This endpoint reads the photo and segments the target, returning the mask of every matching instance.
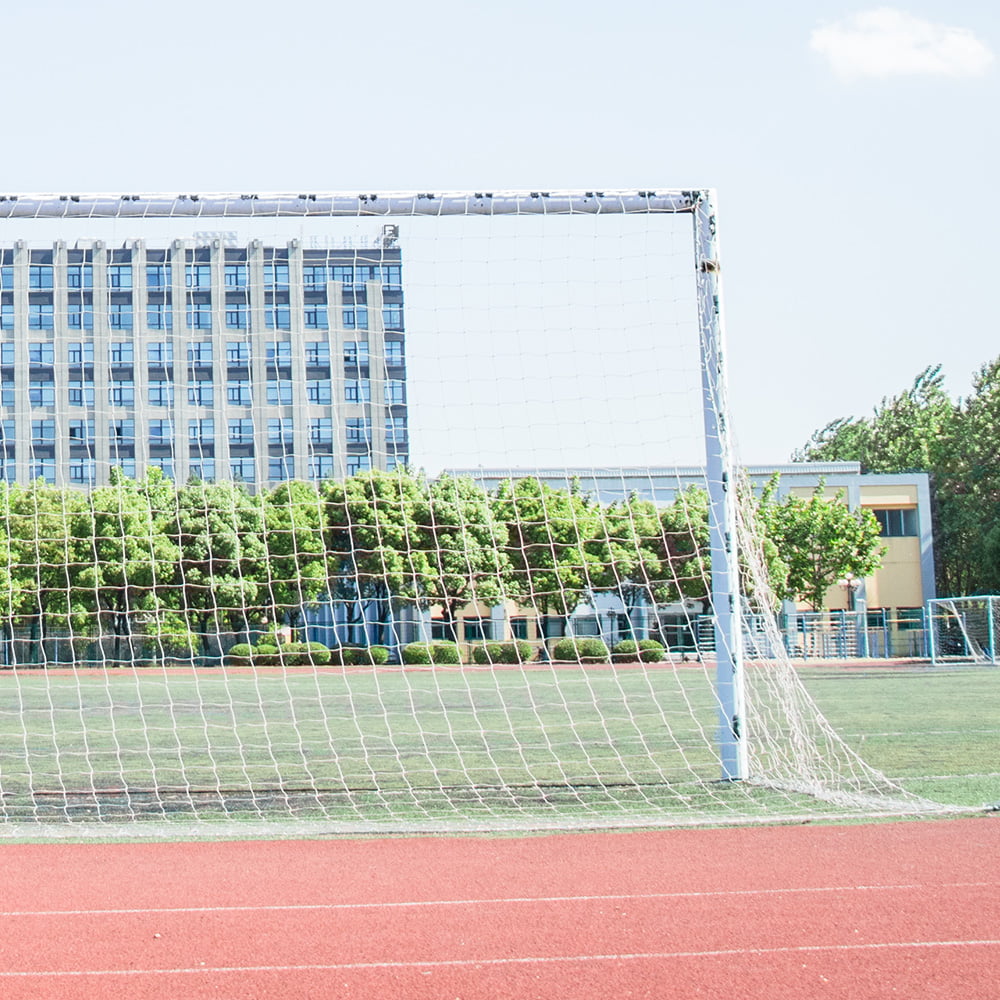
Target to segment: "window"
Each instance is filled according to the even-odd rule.
[[[370,383],[370,379],[345,379],[345,400],[348,402],[367,402],[371,400]]]
[[[330,347],[327,341],[305,342],[305,354],[307,366],[314,367],[325,367],[329,366],[330,360]]]
[[[230,364],[248,364],[250,355],[249,346],[246,342],[238,341],[228,341],[226,344],[226,361]]]
[[[387,290],[397,290],[401,288],[401,264],[383,264],[381,267],[381,279],[383,284]]]
[[[369,455],[354,455],[347,457],[346,469],[348,475],[353,475],[365,471],[371,470],[371,460]]]
[[[92,446],[94,442],[94,420],[89,420],[74,419],[69,421],[68,428],[68,437],[71,445]]]
[[[33,480],[41,479],[46,483],[51,485],[55,483],[55,463],[54,459],[40,459],[32,462],[30,475]]]
[[[44,420],[33,420],[31,423],[32,445],[54,445],[55,439],[55,421],[50,419]]]
[[[359,285],[371,281],[378,281],[380,277],[380,270],[378,265],[364,264],[357,264],[355,267],[355,284]]]
[[[229,422],[229,440],[230,444],[238,445],[245,444],[252,444],[254,439],[254,427],[252,419],[231,419]]]
[[[134,347],[132,342],[112,342],[109,346],[109,361],[112,366],[121,365],[131,365],[134,360]]]
[[[249,380],[241,379],[230,379],[227,383],[227,403],[234,405],[240,405],[247,406],[251,405],[252,400],[251,395],[251,384]]]
[[[13,342],[7,341],[0,344],[0,364],[5,365],[13,365],[15,362],[15,346]]]
[[[109,324],[112,329],[132,329],[133,325],[133,313],[132,304],[130,303],[109,303]]]
[[[53,406],[55,402],[55,390],[54,381],[50,380],[30,382],[28,392],[30,405],[35,407],[42,406]]]
[[[309,479],[316,481],[321,481],[332,477],[334,473],[334,456],[330,455],[311,455],[309,461]]]
[[[270,418],[268,421],[268,440],[269,444],[280,445],[292,443],[293,437],[293,427],[292,420],[288,418]]]
[[[265,320],[267,329],[290,330],[291,326],[291,313],[289,304],[276,303],[274,304],[269,304],[265,306]]]
[[[321,291],[325,290],[327,275],[327,269],[325,265],[308,265],[303,267],[303,283],[306,290],[313,291]]]
[[[172,329],[172,307],[170,303],[151,303],[147,303],[147,325],[150,329],[157,330],[167,330]]]
[[[291,342],[267,342],[266,347],[266,361],[270,367],[289,367],[291,363]]]
[[[149,445],[159,447],[172,446],[173,442],[173,422],[169,419],[157,419],[149,421]]]
[[[474,642],[486,640],[491,638],[491,620],[487,618],[468,617],[463,619],[463,637],[466,642]]]
[[[188,401],[191,405],[202,406],[210,406],[214,405],[214,383],[209,379],[197,380],[188,382]]]
[[[187,264],[185,270],[185,283],[187,288],[192,289],[206,289],[211,287],[211,264],[198,263],[200,264]]]
[[[120,469],[127,478],[136,479],[136,464],[134,458],[121,458],[114,461],[114,466]]]
[[[230,465],[231,477],[233,480],[251,483],[255,481],[255,460],[252,458],[238,458],[230,460]]]
[[[146,275],[147,287],[151,290],[164,290],[169,288],[171,284],[171,265],[168,263],[157,263],[146,265]]]
[[[918,521],[916,508],[902,508],[896,509],[891,508],[887,509],[873,509],[872,511],[880,525],[880,537],[916,537],[918,533]]]
[[[280,456],[268,458],[268,479],[272,481],[282,481],[290,479],[294,477],[294,461],[292,456]]]
[[[134,405],[135,398],[134,389],[134,381],[130,380],[112,380],[109,385],[109,404],[113,406],[130,406]]]
[[[322,405],[330,405],[332,401],[332,383],[330,379],[306,380],[306,393],[308,402],[313,404]]]
[[[371,421],[366,418],[348,418],[346,422],[346,438],[349,443],[370,443],[371,437]]]
[[[367,307],[363,306],[354,306],[342,309],[342,324],[347,329],[368,329],[368,314]]]
[[[387,443],[397,444],[404,443],[407,435],[406,418],[398,416],[387,417],[386,424],[386,439]]]
[[[344,355],[346,365],[350,367],[363,367],[369,365],[369,343],[366,339],[365,341],[345,341],[344,346]]]
[[[96,478],[96,464],[94,458],[84,457],[71,457],[68,466],[69,482],[74,485],[93,485]]]
[[[352,287],[354,284],[354,269],[353,265],[333,265],[331,268],[331,276],[333,281],[339,282],[346,286]]]
[[[212,326],[212,313],[211,304],[206,302],[189,302],[187,306],[187,324],[190,329],[209,330]]]
[[[14,325],[14,310],[13,303],[5,302],[0,304],[0,329],[13,329]]]
[[[93,407],[95,400],[95,392],[93,380],[69,380],[67,384],[68,402],[70,406],[82,406]]]
[[[123,420],[114,420],[109,423],[109,436],[112,450],[116,451],[123,447],[133,446],[135,442],[134,429],[134,420],[130,419]]]
[[[132,280],[132,269],[131,265],[110,265],[107,270],[108,287],[112,289],[130,289],[133,287]]]
[[[401,331],[403,328],[403,323],[402,306],[397,304],[389,304],[383,306],[382,312],[384,329],[391,331]]]
[[[397,379],[388,379],[385,383],[385,403],[388,405],[399,405],[405,403],[404,392],[405,384],[403,380]]]
[[[512,637],[517,640],[526,640],[529,638],[528,631],[528,621],[527,617],[511,617],[510,624]]]
[[[210,457],[204,457],[190,460],[189,471],[190,477],[197,481],[206,482],[213,482],[216,477],[216,463],[214,458]]]
[[[34,290],[51,290],[53,287],[53,269],[51,265],[31,265],[29,268],[29,289]]]
[[[385,363],[387,367],[401,367],[403,364],[403,345],[402,341],[386,341],[384,345],[385,357]]]
[[[317,304],[307,304],[305,307],[305,319],[304,324],[306,329],[328,329],[328,312],[326,304]]]
[[[232,263],[225,265],[224,276],[224,282],[227,290],[231,290],[246,289],[248,285],[248,265],[243,263]]]
[[[0,289],[7,290],[12,290],[14,286],[13,271],[13,266],[5,265],[0,268]]]
[[[247,304],[243,303],[227,303],[225,309],[226,327],[229,329],[249,329],[249,308]]]
[[[172,480],[174,476],[173,465],[173,458],[165,456],[159,456],[157,457],[150,457],[149,462],[149,467],[159,469],[165,478]]]
[[[267,402],[271,405],[289,405],[292,401],[292,381],[288,379],[271,379],[267,381]]]
[[[40,329],[49,330],[53,329],[54,319],[52,303],[37,303],[33,302],[29,304],[28,325],[29,329]]]
[[[311,444],[316,445],[328,445],[332,444],[333,437],[332,422],[332,418],[314,418],[309,420],[309,439]]]
[[[190,343],[187,348],[187,357],[189,362],[204,364],[210,364],[213,359],[213,345],[211,341],[204,341]]]
[[[29,364],[33,366],[37,366],[41,365],[50,366],[54,363],[54,345],[50,342],[35,342],[28,345]]]
[[[73,365],[92,364],[94,360],[94,347],[93,343],[87,342],[72,342],[68,344],[68,364]]]
[[[189,419],[189,444],[194,445],[210,444],[214,443],[214,418]]]
[[[0,383],[0,405],[7,407],[14,407],[14,387],[13,376],[7,374]]]
[[[168,380],[150,380],[148,390],[148,401],[150,406],[172,406],[174,401],[174,390],[173,383]]]
[[[163,365],[172,363],[173,359],[173,345],[171,341],[165,342],[152,342],[148,344],[147,351],[147,358],[150,365]]]
[[[89,264],[68,265],[66,272],[67,285],[69,289],[93,289],[93,267]]]
[[[289,265],[286,263],[265,263],[264,268],[264,283],[266,291],[283,290],[287,290],[289,286]]]

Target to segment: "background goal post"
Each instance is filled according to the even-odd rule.
[[[33,825],[66,829],[300,826],[334,831],[535,828],[747,822],[812,814],[934,810],[862,762],[818,712],[788,660],[775,618],[750,497],[740,485],[727,398],[719,244],[714,196],[708,189],[568,192],[0,195],[0,807],[0,836]]]

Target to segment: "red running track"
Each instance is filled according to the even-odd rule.
[[[560,835],[519,838],[455,838],[97,845],[0,845],[0,996],[5,1000],[66,1000],[125,997],[134,1000],[397,998],[416,1000],[504,998],[822,998],[980,998],[1000,996],[1000,821],[986,818],[935,822]]]

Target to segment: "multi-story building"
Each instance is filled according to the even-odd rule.
[[[405,464],[408,456],[403,298],[397,226],[386,226],[366,245],[319,247],[301,239],[274,246],[255,240],[242,244],[222,233],[160,243],[134,241],[115,247],[99,240],[39,247],[20,242],[0,248],[0,478],[23,483],[39,479],[58,485],[89,487],[105,484],[114,465],[133,478],[157,467],[174,481],[235,479],[256,487],[284,480],[340,478],[360,470]]]

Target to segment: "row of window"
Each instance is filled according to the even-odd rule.
[[[91,486],[96,482],[96,464],[93,459],[81,458],[71,460],[68,465],[68,478],[72,485]],[[239,482],[256,483],[256,466],[253,459],[237,458],[228,461],[228,478]],[[309,457],[308,476],[311,480],[320,481],[331,478],[335,473],[334,457],[330,455],[317,455]],[[220,464],[213,457],[190,461],[189,477],[206,482],[216,481]],[[290,458],[284,456],[268,458],[267,481],[278,482],[294,478],[294,471]],[[52,485],[56,480],[55,460],[41,459],[32,462],[29,468],[29,475],[32,480],[40,479]],[[358,455],[346,457],[346,471],[349,476],[372,468],[370,456]],[[174,479],[174,461],[170,458],[150,458],[147,467],[160,469],[167,478]],[[9,460],[0,462],[0,478],[14,481],[16,473],[13,463]],[[136,463],[134,459],[124,459],[115,464],[130,478],[136,478]],[[390,458],[386,466],[390,471],[396,467],[397,460]]]
[[[266,402],[270,405],[291,405],[296,399],[296,382],[290,379],[268,379],[265,384]],[[147,402],[149,406],[166,407],[175,405],[175,384],[172,380],[154,379],[147,382]],[[95,386],[92,380],[70,379],[67,384],[67,400],[69,405],[91,407],[95,405]],[[305,379],[305,402],[317,405],[333,405],[333,384],[331,379]],[[190,405],[211,406],[215,405],[215,383],[208,379],[197,379],[187,382],[187,398]],[[136,401],[135,384],[132,379],[110,380],[108,391],[108,403],[112,406],[134,406]],[[225,400],[228,405],[251,406],[253,401],[252,382],[248,379],[229,379],[225,386]],[[28,400],[31,407],[55,406],[55,383],[51,379],[28,382]],[[343,401],[350,403],[372,402],[371,380],[366,378],[345,378]],[[387,379],[384,383],[383,404],[388,405],[403,405],[405,401],[405,381],[400,379]],[[0,407],[15,407],[15,392],[13,382],[3,380],[0,384]]]
[[[70,301],[67,308],[66,325],[69,329],[94,330],[95,311],[92,303]],[[208,330],[213,328],[213,307],[211,302],[189,302],[184,310],[187,329]],[[55,330],[55,316],[53,303],[29,302],[27,321],[28,330]],[[107,306],[108,325],[111,330],[132,330],[136,325],[132,302],[109,302]],[[268,303],[263,306],[265,328],[271,330],[292,330],[292,308],[286,303]],[[153,330],[173,329],[173,310],[170,303],[148,303],[146,310],[146,327]],[[248,304],[226,304],[222,321],[226,329],[251,330],[251,311]],[[345,329],[370,329],[368,307],[352,305],[340,309],[340,328]],[[303,309],[303,325],[305,329],[330,330],[329,310],[326,304],[310,304]],[[398,332],[403,330],[402,305],[387,304],[382,307],[383,329]],[[0,330],[13,330],[15,325],[15,312],[13,302],[0,303]]]
[[[265,360],[273,367],[290,367],[292,362],[292,343],[288,341],[270,341],[265,344]],[[28,361],[31,366],[52,366],[55,362],[55,346],[52,340],[28,343]],[[329,341],[308,341],[303,344],[306,365],[310,367],[329,366],[331,358]],[[108,344],[108,363],[113,366],[134,364],[136,347],[132,341],[119,341]],[[199,341],[187,344],[187,361],[196,364],[210,364],[214,361],[215,345],[214,341]],[[353,366],[369,364],[370,350],[369,341],[349,341],[344,343],[344,360]],[[170,364],[174,361],[173,341],[147,343],[147,361],[152,364]],[[250,344],[245,341],[230,341],[225,344],[225,359],[228,364],[248,365],[251,359]],[[94,344],[90,342],[74,342],[67,346],[69,365],[93,364],[94,360]],[[399,341],[384,341],[384,356],[387,367],[400,367],[403,363],[403,343]],[[15,344],[10,341],[0,342],[0,365],[15,365]]]
[[[216,440],[215,420],[211,418],[195,418],[188,421],[188,441],[192,446],[213,445]],[[246,446],[255,444],[255,428],[252,418],[233,418],[225,424],[230,445]],[[331,446],[334,441],[334,427],[332,418],[310,418],[306,426],[308,442],[314,446]],[[293,442],[294,424],[291,418],[268,418],[265,438],[269,445],[289,445]],[[135,445],[135,420],[111,421],[109,428],[109,439],[114,452]],[[173,446],[175,425],[171,419],[157,419],[148,421],[148,444],[154,447]],[[95,442],[95,421],[90,420],[70,420],[67,426],[70,445],[91,447]],[[372,444],[372,424],[369,418],[348,418],[345,422],[346,441],[351,444]],[[31,439],[34,446],[54,447],[57,433],[56,421],[52,419],[31,421]],[[407,431],[405,417],[387,416],[385,424],[386,442],[394,444],[404,443]],[[13,443],[15,439],[14,420],[4,420],[0,425],[0,444]]]
[[[303,266],[303,285],[308,290],[324,290],[328,282],[339,283],[350,289],[363,288],[369,282],[380,282],[387,290],[401,289],[401,265],[396,263],[385,264],[347,264],[323,265],[311,264]],[[263,263],[263,286],[265,291],[289,290],[290,272],[288,263]],[[212,265],[208,263],[193,263],[184,266],[185,287],[189,289],[210,289],[212,285]],[[154,291],[172,288],[172,265],[168,263],[150,263],[145,266],[146,287]],[[94,288],[94,269],[92,264],[72,264],[65,267],[67,288],[83,290]],[[223,274],[224,287],[228,290],[241,290],[250,288],[250,266],[245,263],[229,263],[224,265]],[[107,288],[115,290],[131,290],[134,286],[133,264],[109,264],[106,268]],[[52,264],[30,264],[28,270],[28,289],[40,291],[53,290],[55,269]],[[12,290],[14,286],[14,269],[12,265],[0,266],[0,290]]]

